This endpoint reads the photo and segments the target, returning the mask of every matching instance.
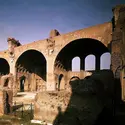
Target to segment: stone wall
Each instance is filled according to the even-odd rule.
[[[16,85],[17,91],[24,91],[26,92],[31,91],[45,91],[46,89],[46,83],[41,77],[34,73],[24,72],[19,72],[21,71],[17,72]],[[23,79],[24,81],[23,80],[23,85],[22,88],[23,86],[22,90],[21,89],[21,83]]]
[[[83,79],[87,76],[89,76],[93,73],[91,72],[89,72],[81,70],[82,71],[78,72],[67,71],[62,67],[64,66],[59,65],[61,66],[56,65],[54,69],[54,71],[55,79],[54,79],[56,84],[56,88],[55,86],[56,90],[65,90],[63,89],[68,90],[69,88],[69,84],[70,80],[74,77],[79,77],[77,78]]]
[[[45,120],[50,122],[54,121],[54,120],[58,114],[58,107],[61,107],[62,111],[65,111],[68,105],[68,103],[70,99],[71,93],[70,93],[66,91],[56,91],[54,92],[42,92],[37,94],[35,98],[35,103],[34,107],[35,105],[34,114],[34,119],[38,119]]]
[[[111,52],[112,62],[112,70],[114,73],[114,75],[116,71],[119,66],[123,65],[123,59],[124,61],[123,57],[124,59],[123,54],[124,56],[123,50],[125,49],[122,49],[124,44],[123,45],[124,33],[125,17],[125,5],[119,5],[115,7],[114,7],[113,11],[114,15],[113,20],[113,27],[112,42],[112,48]],[[114,77],[120,78],[120,71],[118,71],[117,75]]]
[[[2,89],[4,90],[0,90],[0,115],[12,113],[13,101],[13,91],[8,89]]]
[[[34,119],[44,120],[53,123],[56,125],[58,121],[59,122],[72,122],[69,124],[75,125],[79,125],[76,123],[81,122],[81,124],[89,125],[87,123],[89,122],[94,123],[98,116],[101,112],[104,107],[111,109],[112,107],[112,101],[114,92],[113,88],[114,80],[113,73],[110,71],[99,71],[97,72],[92,74],[92,76],[86,78],[81,80],[78,79],[73,81],[70,81],[70,91],[64,90],[60,91],[44,92],[38,93],[35,98],[34,111]],[[107,79],[106,81],[104,80]]]

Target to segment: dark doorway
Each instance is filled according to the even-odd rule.
[[[25,76],[22,76],[20,79],[20,92],[24,92],[24,88],[25,80]]]
[[[57,85],[58,91],[60,91],[60,87],[61,81],[63,77],[63,74],[60,74],[58,78],[58,84]]]

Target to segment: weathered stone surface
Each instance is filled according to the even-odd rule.
[[[71,95],[71,93],[64,91],[56,91],[54,92],[42,92],[37,94],[35,98],[35,104],[34,115],[34,119],[40,119],[50,121],[52,122],[56,117],[58,113],[58,111],[57,107],[61,107],[64,112],[65,110],[68,105],[69,100]]]
[[[13,101],[13,91],[9,89],[3,88],[1,88],[0,91],[0,115],[2,115],[12,113]]]
[[[48,119],[53,120],[60,110],[65,111],[69,98],[73,97],[73,101],[78,99],[79,105],[83,98],[82,96],[89,91],[92,100],[95,100],[95,104],[92,104],[98,107],[96,101],[99,97],[92,95],[96,93],[96,94],[101,96],[106,96],[106,98],[110,95],[112,97],[113,88],[112,87],[112,77],[110,73],[108,76],[104,75],[103,78],[96,80],[96,75],[98,76],[98,74],[90,76],[93,79],[84,79],[87,75],[91,75],[92,71],[90,72],[85,71],[85,58],[90,54],[94,54],[96,58],[96,70],[100,70],[101,55],[106,52],[111,52],[111,68],[116,78],[120,78],[120,68],[117,72],[117,67],[125,65],[125,12],[125,5],[118,5],[113,10],[113,17],[112,22],[108,22],[106,23],[93,26],[83,29],[64,34],[60,34],[57,30],[52,30],[49,35],[47,39],[43,40],[35,41],[26,45],[21,45],[18,41],[13,38],[8,38],[8,50],[0,52],[0,61],[3,57],[6,60],[1,63],[3,70],[3,71],[0,70],[1,85],[4,86],[6,84],[2,84],[2,79],[4,74],[12,73],[14,82],[13,87],[12,87],[10,82],[8,87],[13,89],[14,95],[16,95],[17,91],[36,91],[40,92],[36,97],[36,102],[42,99],[44,100],[39,104],[35,103],[35,118],[42,119]],[[72,60],[75,56],[79,56],[81,64],[79,72],[72,72]],[[76,86],[78,85],[77,89],[72,88],[69,83],[71,82]],[[101,105],[99,109],[97,114],[93,118],[92,122],[98,113],[102,110],[103,106]],[[48,93],[42,91],[56,91]],[[44,111],[41,107],[42,104],[45,109]],[[107,95],[103,95],[103,90]],[[73,109],[76,113],[77,108]],[[80,78],[85,80],[83,80],[79,81]],[[3,68],[4,66],[9,68]],[[6,65],[3,64],[6,63]],[[75,79],[75,81],[72,80]],[[52,105],[49,104],[52,103]],[[81,119],[81,117],[78,118]]]
[[[89,76],[82,80],[78,80],[72,81],[70,82],[71,88],[71,92],[70,92],[63,90],[64,91],[46,92],[38,93],[36,96],[35,101],[34,118],[37,119],[45,120],[50,122],[54,122],[54,125],[61,123],[71,125],[79,125],[79,122],[86,125],[93,124],[104,107],[111,108],[112,106],[112,102],[114,91],[113,89],[114,81],[113,73],[110,71],[101,71],[94,73],[90,76]],[[107,79],[107,81],[104,80]]]
[[[51,30],[50,33],[49,37],[51,37],[49,38],[55,37],[61,34],[55,29],[53,30]]]
[[[112,35],[112,48],[111,52],[112,58],[112,69],[114,73],[115,73],[118,67],[125,64],[125,62],[123,62],[125,56],[124,55],[124,45],[125,41],[124,36],[125,38],[125,33],[123,32],[125,32],[124,28],[125,22],[125,15],[124,11],[125,9],[125,5],[123,4],[124,5],[119,5],[113,8],[114,18],[114,26],[115,28],[113,29],[114,31]],[[119,71],[118,75],[119,73],[118,78],[120,78],[120,72]]]
[[[69,33],[60,35],[58,31],[56,30],[52,30],[50,34],[49,38],[48,38],[44,40],[35,41],[26,45],[22,45],[18,43],[18,41],[13,38],[9,38],[8,41],[9,47],[6,53],[2,52],[0,53],[0,57],[4,58],[7,60],[10,67],[10,72],[13,73],[14,77],[14,82],[18,84],[14,85],[16,86],[16,89],[20,91],[20,77],[22,77],[24,75],[26,78],[26,80],[29,84],[25,84],[27,87],[25,87],[25,91],[29,91],[32,89],[33,92],[36,89],[34,84],[33,89],[31,87],[30,83],[36,83],[39,72],[38,70],[36,75],[35,71],[36,73],[36,70],[31,67],[29,71],[21,62],[18,65],[17,62],[21,57],[21,56],[25,55],[28,51],[33,50],[40,52],[45,58],[47,63],[45,64],[44,64],[46,68],[46,73],[41,76],[41,81],[43,80],[43,77],[46,77],[46,80],[44,80],[43,85],[41,84],[41,86],[46,86],[45,88],[49,90],[55,90],[56,88],[56,81],[54,78],[55,76],[53,71],[58,67],[58,71],[64,75],[62,85],[61,83],[61,88],[65,89],[65,85],[68,81],[69,83],[70,78],[67,78],[65,74],[66,74],[66,70],[62,62],[56,67],[54,67],[55,61],[56,63],[56,58],[61,50],[67,46],[67,44],[71,43],[76,40],[81,39],[87,39],[85,38],[97,40],[102,43],[103,43],[104,46],[108,47],[108,45],[111,41],[112,26],[110,22],[102,24],[94,26],[93,26],[89,28],[79,30]],[[84,75],[81,72],[80,77]],[[32,73],[35,73],[34,77],[32,74]],[[43,67],[38,68],[41,69],[43,69]],[[28,85],[30,86],[28,90],[28,86]],[[8,53],[12,53],[13,54],[8,54]],[[20,64],[21,66],[21,67],[19,66]],[[27,72],[25,71],[26,69],[27,71]],[[51,76],[49,75],[50,73],[51,75]],[[29,61],[32,62],[34,61]],[[16,66],[16,70],[15,68]]]
[[[13,76],[11,73],[7,75],[3,75],[1,78],[0,93],[0,113],[1,115],[6,114],[12,113],[13,101],[13,89],[14,81]]]
[[[7,75],[3,75],[1,78],[1,87],[6,87],[10,89],[13,89],[14,79],[13,73],[12,75],[11,73]]]

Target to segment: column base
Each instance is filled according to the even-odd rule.
[[[52,83],[47,83],[47,86],[46,89],[47,87],[46,91],[55,91],[56,89],[55,88],[55,84],[51,82]]]

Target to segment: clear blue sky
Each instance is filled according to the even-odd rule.
[[[112,16],[112,7],[118,4],[125,4],[125,0],[0,0],[0,50],[2,50],[7,49],[8,45],[7,44],[7,38],[10,37],[14,37],[20,41],[23,44],[29,43],[33,41],[43,39],[48,37],[51,29],[56,29],[61,33],[65,33],[79,29],[106,22],[111,20]]]

